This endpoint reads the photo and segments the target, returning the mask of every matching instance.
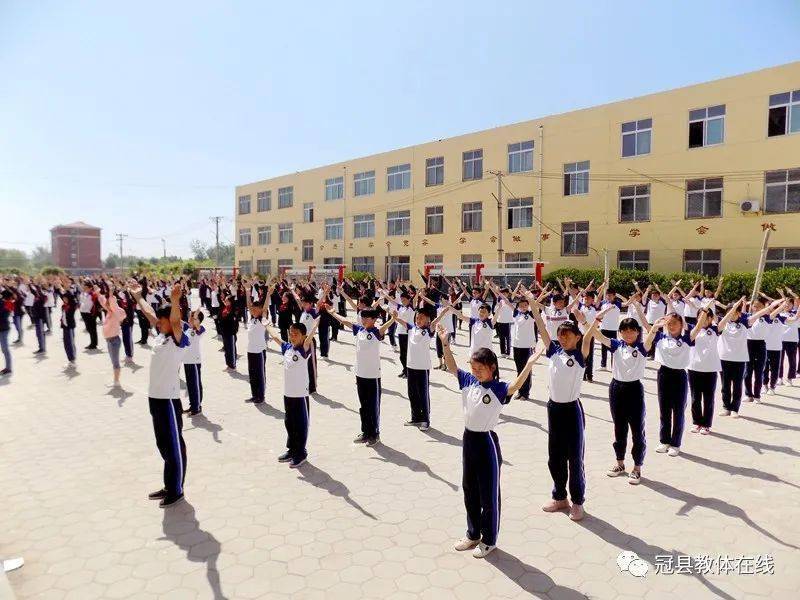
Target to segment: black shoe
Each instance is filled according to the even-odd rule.
[[[404,426],[410,426],[419,427],[421,424],[421,422],[411,421],[411,420],[404,423]]]
[[[174,504],[178,502],[184,498],[184,494],[180,494],[175,496],[165,496],[159,504],[159,507],[164,508]]]
[[[46,351],[43,349],[39,349],[33,352],[34,355],[40,354],[44,354]]]
[[[1,371],[0,370],[0,375],[7,375],[12,373],[11,369],[5,368]]]
[[[187,411],[190,417],[191,416],[195,416],[202,413],[202,409],[197,409],[199,410],[191,410]]]
[[[167,493],[166,489],[161,489],[155,492],[148,494],[148,499],[154,500],[166,498]]]
[[[371,438],[367,439],[365,443],[367,447],[371,447],[375,445],[380,442],[380,436],[376,436]]]
[[[281,463],[289,462],[293,459],[288,451],[278,457],[278,462],[283,462]]]
[[[182,414],[189,414],[191,411],[191,409],[184,409],[182,412]]]
[[[358,444],[367,443],[369,439],[366,435],[362,433],[362,434],[358,435],[352,442]]]

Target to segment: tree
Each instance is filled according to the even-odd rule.
[[[210,258],[208,252],[208,245],[200,240],[195,239],[190,242],[190,248],[193,254],[194,260],[204,260]]]
[[[36,246],[31,255],[31,263],[33,267],[40,268],[44,266],[53,264],[53,257],[50,249],[44,246]]]
[[[116,269],[119,265],[119,260],[117,255],[111,252],[104,261],[104,268],[109,270]]]
[[[28,256],[22,251],[14,249],[0,249],[0,271],[8,271],[12,269],[17,269],[23,271],[27,270],[30,266]]]
[[[190,248],[193,254],[193,258],[198,261],[207,260],[213,260],[216,264],[217,260],[216,252],[217,253],[216,245],[207,243],[194,238],[190,244]],[[222,242],[219,247],[220,256],[219,259],[219,265],[234,265],[235,245],[231,243],[226,243]]]

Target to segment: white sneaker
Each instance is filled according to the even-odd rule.
[[[700,425],[696,425],[689,431],[692,433],[697,433],[701,432],[702,428]]]
[[[662,444],[659,444],[655,450],[658,453],[664,453],[668,452],[669,448],[670,448],[668,444]]]
[[[774,389],[773,388],[769,388],[766,390],[766,394],[769,395],[774,395],[775,393]]]
[[[776,383],[776,385],[782,385],[784,384],[784,380],[781,378],[779,378]]]
[[[481,542],[473,549],[472,556],[475,558],[484,558],[497,547],[493,545],[487,545]]]
[[[787,381],[787,385],[790,387],[794,387],[794,383],[792,379],[788,379]]]
[[[634,469],[629,473],[628,478],[628,483],[632,485],[638,485],[641,480],[641,475],[640,471]]]
[[[731,413],[731,411],[726,409],[722,409],[718,414],[720,416],[729,416]]]
[[[679,455],[680,451],[679,448],[674,447],[670,447],[668,451],[668,456],[674,457]]]
[[[731,411],[731,417],[734,418],[739,418],[739,415],[737,411]]]
[[[463,537],[459,542],[455,543],[453,547],[457,551],[464,551],[472,549],[476,547],[480,542],[480,540],[473,540],[467,537]]]
[[[759,398],[753,398],[753,403],[758,404],[762,403],[761,402],[761,399]]]
[[[616,463],[606,472],[607,476],[612,477],[617,477],[625,474],[625,467]]]
[[[746,396],[746,401],[749,402],[753,402],[754,400],[755,399],[751,396]]]

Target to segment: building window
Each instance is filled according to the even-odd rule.
[[[387,212],[387,235],[391,236],[402,235],[409,235],[411,223],[410,210],[404,210],[402,211],[393,211]]]
[[[721,250],[684,250],[683,271],[690,272],[697,272],[707,276],[714,277],[719,275],[721,263]]]
[[[424,255],[424,264],[433,266],[435,268],[441,268],[443,265],[443,254],[434,254],[430,255]]]
[[[266,191],[262,192],[257,192],[257,208],[258,212],[263,212],[271,210],[271,191]]]
[[[534,141],[525,141],[512,144],[508,144],[508,169],[509,173],[529,172],[533,170],[533,157]]]
[[[623,123],[621,127],[622,133],[622,156],[627,157],[650,154],[651,148],[652,124],[652,118],[644,119]]]
[[[764,269],[769,270],[787,267],[800,268],[800,248],[772,248],[768,250]]]
[[[480,232],[482,229],[482,202],[471,202],[462,204],[462,232]]]
[[[341,257],[329,257],[323,259],[323,266],[327,269],[335,269],[344,263],[343,262]]]
[[[244,195],[238,197],[238,212],[240,215],[245,214],[250,214],[250,199],[251,199],[250,195]]]
[[[248,276],[252,274],[252,260],[248,260],[244,261],[239,261],[238,265],[240,273],[244,276]]]
[[[533,252],[523,252],[519,253],[505,253],[505,268],[522,269],[526,269],[533,268]]]
[[[645,222],[650,220],[650,184],[643,184],[641,185],[623,186],[619,188],[619,222]]]
[[[354,196],[370,195],[375,193],[375,171],[362,172],[354,174]]]
[[[443,233],[444,213],[443,206],[433,206],[431,207],[426,207],[426,212],[425,231],[426,235],[439,234]]]
[[[277,266],[279,271],[281,272],[285,270],[290,269],[289,270],[293,268],[293,259],[278,259]]]
[[[723,178],[688,180],[686,184],[686,197],[687,201],[686,210],[686,218],[699,218],[722,217],[722,209]]]
[[[267,245],[271,244],[271,226],[259,226],[257,229],[257,233],[258,245]]]
[[[302,242],[302,261],[313,261],[314,253],[314,239],[303,239]]]
[[[478,264],[482,263],[482,254],[461,254],[461,269],[466,270],[475,270]]]
[[[426,159],[426,187],[442,185],[444,180],[444,157],[435,157]]]
[[[564,165],[564,196],[583,194],[589,193],[589,181],[590,161],[580,161],[582,162],[569,163]]]
[[[325,240],[338,240],[343,239],[343,217],[337,218],[325,218]]]
[[[243,228],[239,230],[239,242],[240,246],[251,246],[251,228]]]
[[[650,250],[620,250],[618,253],[618,268],[624,270],[636,270],[645,271],[649,270]]]
[[[784,135],[792,133],[800,132],[800,90],[775,94],[771,95],[769,99],[768,132],[769,137]]]
[[[411,168],[410,164],[403,164],[401,165],[393,166],[387,168],[387,191],[393,191],[411,188]]]
[[[523,228],[531,228],[533,223],[533,199],[529,197],[527,198],[517,198],[508,200],[507,217],[508,229]]]
[[[289,187],[278,188],[278,208],[287,208],[293,206],[293,186],[287,186]]]
[[[768,171],[765,175],[765,213],[789,213],[800,212],[800,168],[790,169],[791,170]]]
[[[387,279],[390,281],[406,281],[410,280],[410,256],[394,256],[394,255],[387,258]]]
[[[271,274],[271,259],[260,259],[256,261],[256,272],[261,275]]]
[[[482,179],[482,169],[483,153],[482,149],[478,149],[465,152],[463,152],[463,169],[462,180],[464,181]]]
[[[325,180],[325,200],[329,201],[342,199],[344,196],[344,176],[330,178]]]
[[[584,255],[588,254],[589,221],[583,221],[581,222],[570,222],[562,223],[562,256]]]
[[[354,229],[353,234],[353,238],[370,238],[375,236],[375,227],[374,214],[364,214],[360,215],[354,215],[353,220]]]
[[[724,142],[724,126],[726,109],[726,105],[718,105],[700,109],[691,110],[689,114],[689,148],[694,148],[720,144]]]
[[[279,224],[279,243],[293,243],[293,223],[285,223],[283,224]]]
[[[313,223],[314,219],[314,207],[313,202],[308,202],[303,204],[303,223]]]
[[[369,273],[374,275],[375,269],[374,257],[369,257],[366,256],[362,257],[352,257],[352,270],[355,271]]]

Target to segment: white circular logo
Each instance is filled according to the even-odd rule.
[[[484,329],[485,327],[486,329],[487,325],[484,321],[482,325]]]
[[[487,394],[483,396],[482,400],[484,404],[489,404],[491,401],[491,399],[489,395]]]
[[[635,358],[639,356],[638,350],[635,350],[632,352],[632,356]]]
[[[567,360],[566,364],[569,368],[570,367],[574,366],[575,362],[574,359],[571,358]]]
[[[680,340],[677,341],[677,346],[680,347],[682,346],[682,341]]]
[[[741,328],[741,324],[740,323],[736,323],[735,326],[736,329],[740,329]]]
[[[298,361],[299,359],[297,355],[295,353],[292,357],[293,362],[294,361]]]
[[[526,321],[529,317],[529,316],[526,312],[526,314],[524,314],[524,318]]]
[[[369,334],[367,334],[366,338],[367,340],[371,340],[372,338],[373,337],[371,333]]]
[[[709,329],[707,330],[706,331],[706,335],[712,335],[713,331]]]

